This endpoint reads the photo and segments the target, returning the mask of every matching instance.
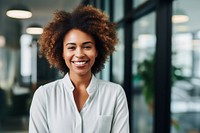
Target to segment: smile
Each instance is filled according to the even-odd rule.
[[[83,65],[87,63],[89,61],[72,61],[72,63],[74,63],[76,65]]]

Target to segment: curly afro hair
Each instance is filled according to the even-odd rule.
[[[40,37],[38,41],[40,49],[40,55],[44,55],[52,67],[58,68],[60,70],[66,74],[69,70],[63,58],[63,40],[66,33],[72,29],[78,29],[86,33],[91,35],[94,39],[95,40],[96,48],[98,52],[98,56],[97,56],[94,64],[91,69],[92,73],[97,73],[103,69],[106,61],[108,57],[115,49],[115,45],[116,45],[118,41],[116,29],[116,24],[112,22],[110,22],[108,16],[99,9],[93,7],[88,5],[86,6],[81,5],[76,8],[73,12],[58,11],[53,15],[55,15],[53,20],[44,28],[44,31]]]

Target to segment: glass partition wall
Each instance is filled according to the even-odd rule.
[[[172,120],[171,133],[200,133],[200,33],[200,29],[198,13],[200,12],[200,7],[199,9],[200,1],[198,0],[177,0],[173,2],[173,15],[172,19],[173,25],[172,48],[172,66],[173,70],[172,77],[173,81],[171,97],[171,114]]]
[[[122,85],[124,82],[123,76],[124,74],[124,40],[123,38],[124,30],[125,29],[122,28],[118,29],[118,35],[119,41],[117,46],[116,47],[116,51],[113,53],[112,58],[113,60],[112,61],[113,65],[112,72],[113,75],[112,76],[113,81]]]
[[[153,128],[154,100],[154,75],[154,62],[155,46],[156,42],[155,33],[155,14],[154,12],[145,16],[134,22],[133,33],[134,31],[134,38],[132,46],[133,50],[132,59],[133,59],[132,63],[133,77],[132,81],[134,90],[132,94],[134,95],[133,104],[134,111],[133,112],[134,128],[134,132],[137,133],[151,133],[153,132]]]

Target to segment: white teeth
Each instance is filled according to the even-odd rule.
[[[82,65],[86,63],[85,61],[83,62],[74,62],[74,64],[78,65]]]

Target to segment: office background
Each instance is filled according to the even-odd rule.
[[[0,8],[0,81],[1,93],[0,97],[1,101],[0,114],[0,132],[7,133],[27,132],[28,118],[28,111],[32,95],[39,85],[49,82],[62,77],[62,74],[53,68],[49,68],[47,61],[43,58],[38,57],[37,39],[40,35],[35,35],[27,34],[25,30],[30,24],[35,23],[44,26],[52,16],[53,10],[58,9],[70,10],[80,4],[90,4],[101,9],[107,13],[111,21],[116,22],[119,40],[119,43],[116,50],[105,65],[105,69],[96,76],[102,79],[115,82],[122,85],[126,93],[129,106],[131,129],[131,133],[200,133],[200,22],[198,15],[200,11],[199,6],[200,0],[109,0],[75,0],[69,1],[59,0],[43,1],[47,4],[40,3],[40,1],[35,1],[29,4],[24,1],[12,1],[0,0]],[[12,19],[5,15],[6,10],[14,3],[22,3],[32,8],[36,15],[29,19],[24,20]],[[53,9],[53,4],[57,3]]]

